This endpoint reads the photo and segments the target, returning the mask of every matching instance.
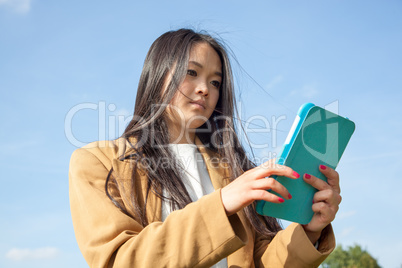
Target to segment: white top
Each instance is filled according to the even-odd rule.
[[[183,182],[193,202],[196,201],[203,196],[210,193],[214,192],[214,188],[211,181],[202,156],[199,152],[195,144],[169,144],[169,147],[173,153],[177,161],[184,167],[184,171],[182,175]],[[162,202],[162,221],[164,221],[171,211],[169,202]],[[216,268],[227,268],[227,262],[226,257],[219,262],[211,267]],[[164,191],[164,197],[168,194]]]

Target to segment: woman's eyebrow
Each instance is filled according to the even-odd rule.
[[[189,63],[191,63],[201,68],[203,68],[203,65],[195,61],[189,61]]]
[[[189,61],[189,63],[191,63],[201,68],[203,68],[203,65],[198,62],[194,61]],[[215,72],[215,74],[221,77],[223,77],[222,73],[220,72]]]

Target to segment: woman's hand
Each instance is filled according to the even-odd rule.
[[[336,214],[339,208],[339,205],[342,199],[340,195],[339,174],[331,168],[320,164],[319,169],[327,178],[327,183],[324,181],[314,176],[308,174],[304,174],[303,178],[305,182],[311,185],[319,191],[315,193],[313,200],[312,209],[314,213],[312,220],[307,224],[302,226],[308,236],[314,245],[321,235],[321,231],[330,223],[334,220]]]
[[[289,167],[275,164],[275,159],[273,159],[244,173],[232,182],[223,188],[221,191],[222,202],[228,216],[232,215],[256,200],[263,200],[274,203],[281,203],[285,200],[281,198],[267,191],[267,190],[271,189],[285,198],[288,199],[293,198],[285,187],[273,178],[269,178],[269,176],[276,175],[285,176],[295,180],[301,176]]]

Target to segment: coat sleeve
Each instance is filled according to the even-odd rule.
[[[291,223],[286,229],[279,231],[271,241],[260,238],[258,235],[255,240],[255,247],[254,256],[257,267],[304,267],[309,268],[314,267],[318,267],[335,248],[335,237],[331,225],[329,225],[323,229],[318,249],[316,249],[307,236],[302,226],[296,223]]]
[[[105,157],[88,149],[82,148],[75,151],[71,157],[69,175],[69,184],[70,204],[73,223],[77,241],[81,251],[90,267],[203,267],[210,266],[243,246],[247,243],[247,234],[237,215],[227,217],[222,204],[220,189],[188,205],[182,209],[171,213],[164,222],[154,222],[144,227],[139,223],[119,210],[109,199],[105,194],[104,185],[109,170],[105,165]]]

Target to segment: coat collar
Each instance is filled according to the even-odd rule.
[[[117,149],[115,157],[112,162],[113,169],[119,178],[123,179],[125,187],[134,187],[141,204],[145,204],[147,189],[146,171],[142,170],[137,170],[138,179],[135,180],[135,185],[132,185],[131,178],[132,170],[134,167],[134,161],[127,158],[133,151],[132,146],[136,142],[132,139],[128,139],[120,138],[115,141],[115,145]],[[204,145],[198,137],[196,137],[195,143],[204,160],[208,172],[213,186],[215,190],[223,187],[229,183],[228,174],[226,166],[218,154],[214,152]],[[161,221],[161,210],[162,200],[151,191],[148,193],[147,208],[147,212],[146,212],[149,222],[157,221]],[[128,195],[126,200],[129,200]],[[122,195],[123,200],[125,199]]]
[[[204,160],[208,172],[212,183],[215,190],[223,187],[229,183],[229,170],[223,159],[217,154],[204,145],[198,137],[196,137],[195,143]],[[146,214],[149,222],[161,221],[162,209],[161,211],[162,204],[162,200],[151,191],[150,192],[148,197]],[[131,177],[133,165],[133,160],[116,157],[112,163],[114,171],[116,171],[119,177],[123,178],[127,181],[131,182]],[[137,197],[140,201],[141,205],[143,205],[146,197],[147,183],[146,172],[139,170],[136,175],[138,178],[135,182],[135,186]],[[244,263],[245,256],[249,257],[249,253],[245,254],[244,252],[252,252],[252,250],[247,247],[253,246],[251,244],[231,254],[227,259],[229,267],[241,267],[238,265]],[[117,156],[126,156],[130,154],[132,146],[126,139],[119,139],[117,146],[118,148],[117,152],[118,152]],[[239,215],[242,221],[245,221],[241,215]]]

